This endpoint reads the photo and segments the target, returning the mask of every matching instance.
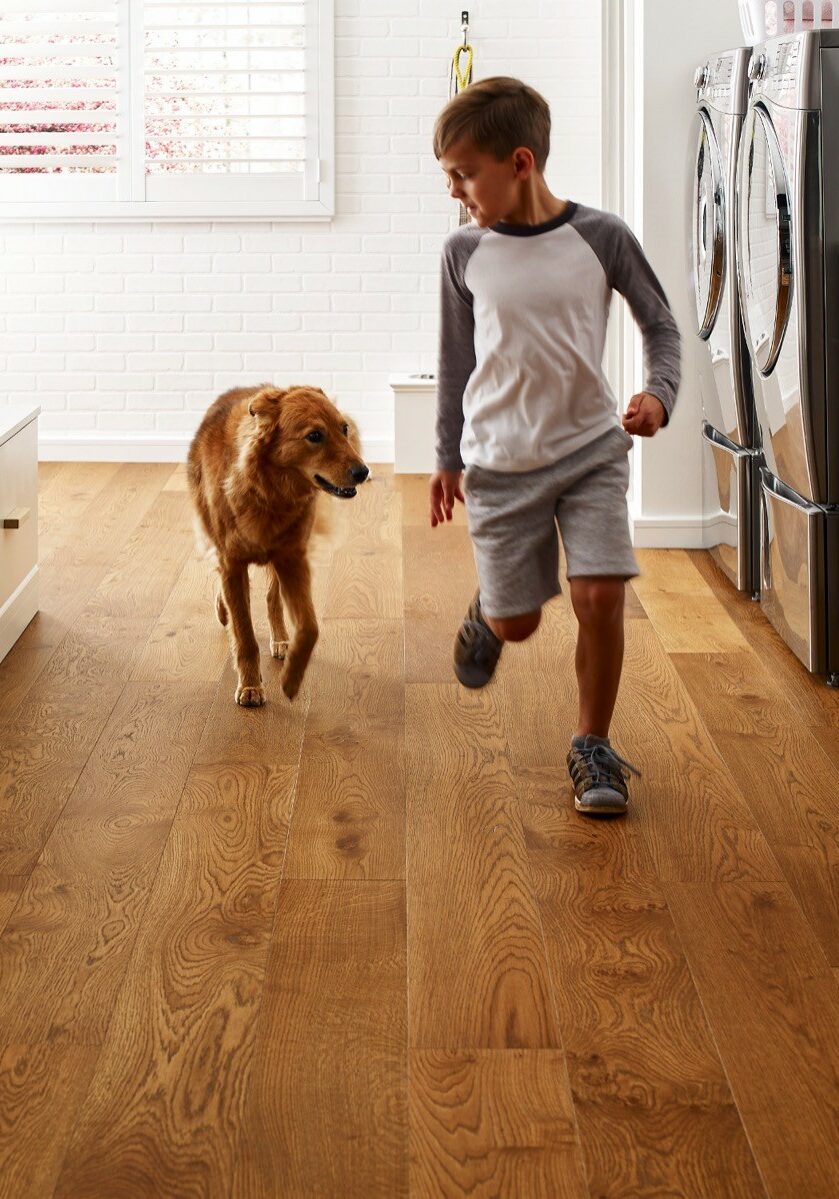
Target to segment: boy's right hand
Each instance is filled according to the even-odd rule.
[[[465,502],[461,487],[462,472],[456,471],[438,470],[431,476],[429,484],[430,514],[430,521],[432,528],[452,519],[454,500]]]

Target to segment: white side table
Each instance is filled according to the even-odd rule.
[[[38,454],[37,423],[40,407],[24,408],[0,408],[0,661],[6,655],[38,610],[38,521],[37,474]]]
[[[436,381],[434,375],[420,374],[401,374],[392,376],[389,382],[394,394],[395,435],[394,440],[394,473],[432,473],[435,467]]]

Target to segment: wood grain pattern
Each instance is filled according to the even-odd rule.
[[[185,696],[176,689],[129,684],[107,725],[104,738],[85,766],[0,938],[0,973],[5,981],[0,997],[0,1027],[6,1044],[18,1047],[9,1066],[13,1069],[21,1053],[44,1063],[38,1074],[49,1087],[50,1061],[59,1077],[71,1062],[83,1063],[61,1101],[79,1108],[96,1059],[94,1054],[77,1054],[76,1048],[101,1048],[194,750],[209,711],[211,691]],[[71,1126],[64,1116],[46,1137],[38,1113],[46,1110],[47,1098],[34,1084],[16,1105],[14,1122],[0,1125],[0,1159],[8,1157],[22,1178],[30,1171],[58,1172]]]
[[[744,796],[832,964],[839,964],[839,772],[822,750],[819,740],[796,721],[796,713],[752,653],[724,655],[683,655],[673,660],[722,756]]]
[[[242,1129],[269,943],[296,777],[294,767],[257,766],[229,768],[197,768],[191,773],[166,846],[102,1052],[55,1190],[56,1196],[107,1194],[115,1197],[159,1195],[227,1195]]]
[[[664,890],[758,1164],[771,1199],[829,1198],[839,1193],[839,1159],[831,1147],[839,1121],[839,1014],[836,1009],[835,982],[825,959],[797,905],[784,887],[756,883],[696,885],[665,883]]]
[[[313,697],[309,708],[302,750],[295,810],[285,867],[285,878],[405,878],[404,691],[401,621],[324,621],[309,683]]]
[[[623,822],[586,821],[575,814],[564,758],[576,709],[574,616],[564,596],[547,607],[536,637],[506,649],[491,687],[468,693],[451,679],[451,643],[475,584],[463,508],[449,528],[429,530],[425,479],[397,479],[383,469],[352,503],[324,502],[312,553],[321,637],[303,692],[289,705],[279,688],[281,665],[268,656],[263,571],[254,571],[253,600],[269,703],[256,711],[237,707],[225,632],[214,621],[211,572],[193,556],[190,509],[181,468],[53,465],[41,472],[46,543],[41,612],[0,668],[0,1194],[3,1199],[87,1199],[94,1195],[215,1197],[464,1195],[816,1197],[836,1195],[837,976],[835,806],[839,777],[839,696],[802,671],[755,605],[732,591],[701,553],[645,554],[645,577],[627,589],[627,657],[613,732],[615,746],[643,770]]]
[[[394,491],[391,476],[377,467],[371,480],[359,489],[356,498],[344,505],[352,510],[343,515],[345,534],[334,551],[326,603],[320,614],[320,619],[402,619],[401,503],[399,495]]]
[[[231,1193],[232,1199],[329,1195],[367,1199],[396,1199],[407,1194],[408,1156],[406,1026],[405,890],[403,882],[289,880],[281,885],[258,1027],[247,1118]]]
[[[768,622],[759,605],[743,594],[734,591],[708,554],[693,551],[688,553],[691,561],[713,591],[718,600],[737,623],[750,649],[764,665],[798,711],[802,722],[812,725],[839,728],[839,691],[825,687],[822,681],[810,675]]]
[[[651,869],[652,863],[635,811],[617,825],[581,820],[567,803],[557,803],[555,775],[549,770],[529,770],[519,774],[520,802],[530,865],[538,897],[591,1195],[617,1196],[763,1196],[764,1192],[735,1105],[667,906]]]
[[[669,652],[708,652],[743,649],[745,644],[743,636],[724,608],[696,570],[683,550],[643,550],[638,553],[642,574],[632,582],[633,589],[648,615],[665,650]]]
[[[408,683],[427,682],[450,683],[454,679],[452,662],[454,639],[477,585],[471,546],[467,530],[461,526],[432,529],[424,526],[406,526],[403,530],[403,550],[405,657],[405,676]]]
[[[554,1011],[551,1005],[539,916],[531,889],[513,782],[498,710],[490,692],[467,692],[459,687],[411,684],[406,690],[408,893],[411,1045],[418,1048],[451,1049],[553,1048],[559,1045]]]
[[[40,610],[0,666],[0,693],[3,697],[3,714],[9,715],[26,694],[85,607],[90,596],[157,497],[172,468],[168,466],[130,464],[118,468],[85,507],[71,536],[62,540],[39,570]]]
[[[553,1050],[478,1050],[454,1052],[414,1049],[411,1053],[411,1196],[453,1199],[460,1196],[526,1196],[531,1199],[589,1199],[563,1055]]]
[[[643,772],[643,782],[633,782],[634,791],[642,795],[645,833],[659,879],[697,879],[780,878],[780,869],[750,810],[709,735],[650,623],[634,621],[627,623],[626,657],[613,730],[613,744]]]

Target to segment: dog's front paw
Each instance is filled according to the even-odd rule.
[[[270,650],[273,657],[281,661],[285,659],[287,655],[289,644],[288,640],[278,641],[272,638],[270,642]]]
[[[240,686],[236,688],[235,697],[236,703],[241,706],[250,707],[255,707],[262,706],[265,702],[265,694],[264,690],[261,686],[255,687],[244,687]]]

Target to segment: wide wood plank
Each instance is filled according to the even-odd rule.
[[[802,721],[812,725],[839,728],[839,689],[828,688],[822,679],[809,673],[783,641],[766,618],[759,604],[734,590],[706,552],[688,552],[692,562],[741,631],[750,651],[762,662],[800,714]]]
[[[830,961],[839,966],[839,773],[811,732],[800,724],[798,715],[754,654],[678,655],[673,660],[717,746],[761,828]]]
[[[155,501],[172,469],[169,465],[129,464],[120,467],[84,509],[79,519],[76,535],[54,550],[39,572],[39,611],[0,666],[0,693],[3,697],[3,714],[9,715],[26,694],[70,629],[84,610],[90,596],[112,566],[115,558]]]
[[[0,938],[0,973],[5,981],[0,997],[0,1025],[5,1043],[15,1048],[11,1068],[24,1047],[40,1061],[45,1053],[57,1074],[67,1071],[71,1062],[80,1064],[70,1087],[52,1093],[55,1105],[79,1107],[89,1083],[96,1055],[75,1053],[77,1047],[101,1047],[194,751],[210,708],[211,692],[129,684],[109,722],[100,747],[91,755]],[[54,1124],[35,1115],[46,1111],[44,1096],[33,1086],[16,1106],[14,1117],[0,1124],[0,1154],[21,1179],[37,1171],[58,1172],[70,1128],[61,1116]]]
[[[90,509],[96,498],[121,469],[118,463],[43,463],[39,464],[38,478],[39,562],[44,563],[55,549],[68,544],[78,537],[81,529],[90,517]],[[47,466],[54,468],[45,476]]]
[[[612,734],[613,745],[642,771],[642,779],[631,779],[632,792],[644,813],[644,831],[658,878],[692,880],[780,879],[780,868],[737,785],[723,761],[650,622],[627,621],[626,656]]]
[[[394,1199],[407,1195],[408,1163],[405,906],[404,884],[397,881],[344,881],[290,880],[281,885],[258,1027],[246,1118],[231,1195],[235,1199],[270,1199],[330,1195],[363,1199]]]
[[[500,716],[491,691],[469,692],[459,687],[413,684],[406,689],[408,892],[411,1045],[420,1048],[448,1049],[551,1048],[560,1046],[550,995],[540,920],[531,888],[511,768],[505,750]]]
[[[744,648],[744,637],[683,550],[644,550],[637,553],[642,574],[632,582],[633,589],[652,622],[665,649],[671,652],[713,652]]]
[[[308,676],[311,697],[301,757],[298,791],[285,868],[285,878],[405,878],[404,725],[404,689],[401,621],[325,621]]]
[[[589,1199],[563,1055],[555,1050],[493,1050],[453,1051],[413,1050],[411,1054],[411,1195],[455,1199],[460,1196],[526,1196],[530,1199]]]
[[[356,498],[343,502],[347,511],[340,514],[340,519],[347,522],[334,552],[326,602],[320,615],[324,619],[399,619],[402,614],[401,502],[388,474],[377,468],[370,481],[359,488]]]
[[[407,683],[427,682],[448,683],[454,681],[453,662],[454,639],[477,585],[471,546],[466,528],[451,526],[432,530],[423,526],[406,526],[403,530],[404,614],[405,640],[405,674]]]
[[[771,1199],[829,1199],[839,1193],[839,1157],[835,1152],[835,1133],[839,1123],[839,1027],[834,978],[809,926],[786,888],[751,883],[698,885],[666,883],[664,891],[757,1162]]]
[[[626,820],[608,823],[581,819],[568,802],[558,801],[553,771],[527,770],[519,775],[520,799],[528,856],[539,902],[561,1031],[591,1195],[633,1198],[643,1196],[763,1196],[764,1191],[682,949],[663,896],[653,874],[653,863],[641,829],[643,817],[634,806]]]
[[[294,793],[295,768],[259,765],[228,768],[205,767],[193,769],[177,812],[98,1064],[58,1181],[55,1196],[228,1195],[242,1127],[277,890]]]

